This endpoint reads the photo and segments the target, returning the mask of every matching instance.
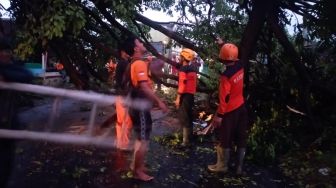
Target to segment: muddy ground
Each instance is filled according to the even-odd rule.
[[[231,173],[225,174],[213,174],[206,171],[206,165],[215,161],[213,146],[210,138],[199,139],[194,146],[186,150],[180,150],[162,143],[164,135],[171,135],[179,131],[179,126],[172,108],[171,114],[158,120],[159,112],[153,109],[154,123],[150,149],[147,160],[149,173],[155,177],[153,181],[144,183],[132,179],[129,167],[132,152],[124,152],[114,149],[98,148],[91,146],[79,146],[41,142],[25,141],[18,141],[17,146],[15,164],[9,185],[10,188],[23,187],[101,187],[116,187],[120,188],[137,187],[145,188],[150,187],[175,187],[179,188],[204,187],[210,188],[215,187],[296,187],[291,182],[280,174],[276,167],[263,167],[254,165],[247,162],[245,168],[246,174],[240,178]],[[89,103],[71,100],[64,100],[61,104],[60,112],[50,131],[55,132],[71,132],[75,134],[85,134],[85,127],[89,120],[91,107]],[[53,101],[49,99],[39,102],[36,107],[21,110],[20,118],[27,130],[44,131],[48,123]],[[99,107],[95,125],[99,125],[113,113],[113,106]],[[113,129],[109,135],[113,136]]]

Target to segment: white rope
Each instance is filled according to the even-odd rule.
[[[108,105],[114,104],[116,100],[117,96],[114,96],[102,94],[94,92],[81,91],[65,89],[49,87],[47,86],[34,85],[30,84],[13,83],[1,82],[0,80],[0,89],[14,90],[18,91],[27,92],[58,97],[63,97],[70,98],[78,100],[88,101],[101,104]],[[141,110],[148,109],[151,107],[150,103],[144,100],[132,100],[134,101],[124,99],[125,105],[127,106],[131,106],[134,108]]]
[[[90,136],[76,135],[65,133],[51,133],[39,132],[20,130],[10,130],[0,129],[0,137],[5,138],[16,139],[21,140],[21,139],[25,140],[40,141],[45,141],[55,143],[69,144],[80,145],[91,145],[100,147],[115,148],[115,139],[111,138],[106,138],[94,137]]]

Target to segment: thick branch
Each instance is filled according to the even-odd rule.
[[[179,35],[175,32],[168,29],[145,17],[140,14],[136,13],[138,14],[135,14],[135,18],[136,20],[161,32],[167,36],[173,39],[184,46],[191,49],[195,50],[195,51],[204,53],[205,51],[205,50],[199,47],[198,47],[192,43],[190,41]]]
[[[138,38],[136,35],[123,26],[112,17],[113,16],[109,14],[103,6],[100,6],[98,3],[97,7],[99,10],[103,15],[113,26],[117,27],[120,31],[126,35],[131,36]],[[176,66],[176,62],[172,61],[169,59],[158,53],[156,49],[147,41],[148,42],[144,42],[144,44],[149,51],[155,56],[173,66]],[[159,25],[145,17],[139,14],[136,14],[136,17],[140,17],[141,19],[146,20],[153,24],[154,26],[158,26],[162,28],[167,31],[170,31],[160,25]],[[173,32],[175,37],[178,37],[183,40],[185,41],[187,40]],[[201,75],[207,78],[209,78],[209,76],[202,73],[198,73]],[[194,49],[196,47],[192,44],[188,42],[189,45],[193,46]],[[149,26],[153,28],[155,28],[150,25]]]
[[[171,22],[162,22],[152,21],[155,22],[157,24],[162,25],[166,25],[171,24],[184,26],[189,27],[195,27],[195,25],[194,24],[184,23],[169,21]]]
[[[240,57],[241,61],[246,65],[248,62],[250,56],[256,44],[257,40],[266,18],[266,16],[271,9],[272,7],[272,1],[266,0],[255,0],[253,4],[254,5],[251,12],[249,19],[249,20],[245,29],[243,35],[240,45],[240,53],[241,51]]]

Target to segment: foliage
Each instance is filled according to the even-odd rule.
[[[23,60],[29,55],[31,55],[34,51],[34,46],[40,46],[44,48],[48,40],[55,38],[61,38],[65,32],[72,33],[73,36],[77,36],[84,25],[85,21],[84,12],[79,8],[73,4],[69,2],[62,0],[48,1],[43,1],[37,0],[29,4],[29,9],[34,11],[27,12],[23,11],[24,7],[24,1],[11,1],[12,13],[16,20],[16,24],[21,27],[18,31],[18,39],[20,42],[15,51]]]
[[[265,114],[261,117],[257,117],[251,128],[248,143],[250,151],[249,158],[250,159],[261,164],[273,163],[279,158],[277,157],[287,153],[291,149],[297,148],[300,146],[298,140],[294,139],[294,135],[292,131],[295,127],[300,126],[300,122],[295,122],[298,124],[295,124],[288,119],[293,118],[288,114],[282,110],[271,108],[269,113]]]

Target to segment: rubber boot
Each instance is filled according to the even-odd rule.
[[[238,175],[242,175],[243,172],[242,168],[243,170],[243,164],[246,151],[246,148],[238,148],[237,163],[236,174]]]
[[[189,146],[190,144],[190,140],[192,135],[191,128],[185,128],[184,126],[183,131],[183,141],[181,145],[184,146]]]
[[[230,150],[229,148],[225,148],[218,146],[217,149],[217,162],[215,166],[208,166],[208,170],[212,172],[219,172],[226,173],[228,170],[228,163],[230,156]]]

